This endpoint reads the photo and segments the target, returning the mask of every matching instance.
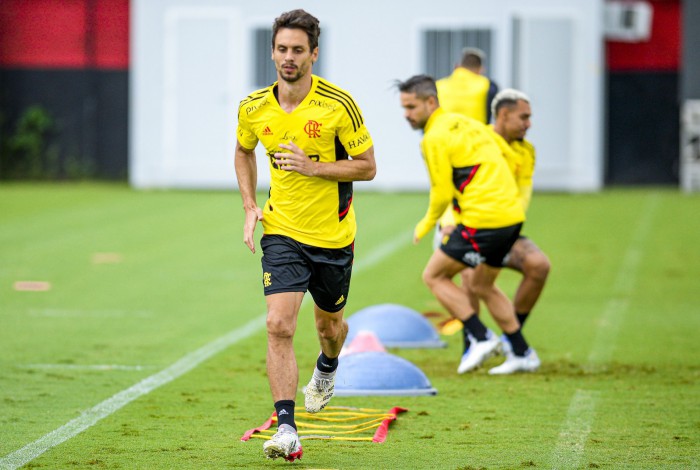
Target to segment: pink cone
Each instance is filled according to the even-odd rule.
[[[350,344],[343,347],[340,354],[341,357],[345,355],[362,352],[386,352],[386,350],[377,336],[373,331],[363,330],[358,332]]]

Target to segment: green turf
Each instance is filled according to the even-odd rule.
[[[544,294],[524,332],[544,362],[537,374],[490,378],[483,369],[458,377],[459,335],[446,337],[447,350],[391,350],[419,366],[439,391],[436,397],[336,397],[331,404],[388,409],[397,405],[410,409],[392,424],[386,444],[304,441],[304,460],[293,464],[263,460],[260,440],[238,441],[245,430],[261,424],[273,410],[265,373],[265,334],[262,328],[205,361],[191,371],[125,405],[86,430],[31,460],[26,467],[49,468],[354,468],[380,469],[579,468],[699,468],[700,430],[700,287],[700,197],[666,189],[610,190],[595,194],[535,194],[525,231],[549,254],[554,268]],[[135,191],[120,185],[78,184],[60,185],[2,184],[0,196],[0,461],[120,392],[170,366],[184,356],[265,314],[260,282],[259,253],[252,256],[242,242],[241,200],[235,192]],[[360,227],[348,314],[373,304],[393,302],[421,311],[442,310],[419,279],[430,250],[429,242],[410,245],[411,230],[425,209],[428,195],[416,193],[384,194],[358,192],[355,199]],[[295,341],[303,386],[311,372],[318,348],[308,303],[302,309]],[[45,292],[17,292],[12,287],[16,281],[48,281],[53,288]],[[511,294],[519,278],[505,271],[498,283]],[[117,262],[94,263],[98,253],[118,253]],[[113,370],[84,369],[91,365],[121,365]]]

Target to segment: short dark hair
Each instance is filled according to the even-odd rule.
[[[315,17],[302,9],[297,9],[283,13],[274,20],[272,31],[272,46],[274,49],[276,36],[280,29],[299,29],[304,31],[307,35],[311,52],[318,47],[319,37],[321,33],[319,20]]]
[[[461,66],[470,69],[474,69],[478,68],[482,66],[485,59],[486,55],[481,49],[470,47],[468,47],[463,49],[462,53]]]
[[[417,97],[424,100],[433,95],[437,100],[437,87],[434,78],[428,75],[420,74],[422,75],[416,75],[411,77],[405,81],[397,81],[396,86],[400,92],[411,93],[415,93]]]

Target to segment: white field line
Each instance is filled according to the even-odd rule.
[[[364,257],[360,257],[354,265],[353,268],[353,274],[372,268],[397,251],[412,243],[413,237],[412,239],[413,234],[412,230],[408,230],[376,247]]]
[[[618,334],[629,305],[629,299],[633,291],[644,244],[651,230],[653,219],[659,204],[659,193],[653,193],[648,196],[641,219],[639,221],[613,285],[612,297],[606,305],[600,318],[596,336],[584,369],[590,371],[594,371],[603,366],[612,356]],[[595,407],[599,392],[578,389],[570,404],[566,420],[562,426],[552,457],[552,468],[559,469],[579,468],[585,449],[585,443],[591,431],[591,426],[595,416]]]
[[[559,439],[552,458],[552,469],[570,469],[581,468],[580,461],[583,455],[586,441],[590,432],[595,413],[595,407],[599,392],[588,391],[584,390],[577,390],[570,404],[566,421],[559,434]]]
[[[16,469],[38,457],[50,449],[70,439],[140,397],[166,384],[190,371],[206,360],[221,352],[234,344],[251,336],[264,328],[266,321],[266,314],[262,314],[240,327],[188,354],[165,369],[110,397],[62,426],[0,459],[0,469]],[[353,270],[356,274],[376,265],[384,259],[405,246],[412,240],[408,237],[402,237],[382,244],[359,259]]]

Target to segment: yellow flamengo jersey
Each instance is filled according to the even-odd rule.
[[[492,133],[493,138],[498,144],[502,152],[515,179],[523,209],[527,211],[530,203],[533,189],[533,178],[535,162],[535,149],[533,145],[525,139],[521,140],[515,140],[509,144],[502,136],[495,131],[492,125],[487,126]]]
[[[458,223],[477,229],[505,227],[523,222],[525,218],[513,176],[497,145],[484,124],[454,113],[447,113],[439,107],[431,116],[425,126],[421,148],[431,181],[429,210],[416,227],[415,235],[420,239],[431,230],[450,203],[454,200]]]
[[[332,83],[314,75],[310,91],[303,101],[290,113],[283,110],[274,94],[277,83],[254,92],[241,101],[238,114],[237,138],[242,147],[253,150],[259,142],[263,145],[270,164],[271,181],[269,197],[264,207],[262,221],[264,234],[284,235],[302,243],[323,248],[344,248],[354,241],[356,231],[356,221],[352,202],[353,194],[352,182],[338,182],[315,177],[308,177],[296,172],[281,169],[274,163],[274,153],[288,152],[278,144],[293,142],[315,161],[328,162],[347,159],[368,150],[373,144],[359,108],[350,94]]]
[[[487,123],[488,107],[488,94],[491,83],[489,79],[462,67],[457,67],[450,76],[441,79],[436,82],[440,106],[447,112],[454,112],[477,120],[483,123]]]

